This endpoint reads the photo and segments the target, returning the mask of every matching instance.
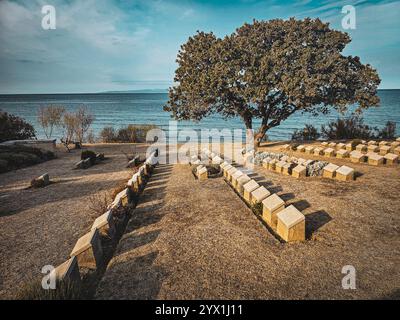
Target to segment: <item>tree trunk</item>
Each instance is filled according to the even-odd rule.
[[[254,149],[257,150],[268,129],[268,126],[266,125],[261,125],[261,126],[257,133],[254,134]]]

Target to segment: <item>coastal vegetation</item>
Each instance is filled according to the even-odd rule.
[[[332,121],[325,125],[322,125],[320,131],[312,125],[308,124],[302,129],[296,129],[292,135],[292,140],[316,140],[320,137],[329,140],[367,139],[394,139],[396,131],[396,123],[388,120],[383,128],[373,127],[366,124],[361,116],[357,115],[354,115],[348,118],[339,118],[334,121]]]
[[[175,119],[199,121],[205,117],[215,113],[221,114],[224,118],[241,117],[247,129],[253,129],[253,119],[261,119],[261,124],[254,134],[256,147],[260,143],[268,130],[279,125],[294,113],[301,112],[313,115],[326,114],[333,110],[344,113],[349,105],[357,104],[357,112],[379,104],[377,89],[380,79],[376,71],[368,64],[362,64],[359,57],[346,56],[341,53],[352,38],[346,33],[330,29],[329,24],[316,19],[297,20],[293,18],[287,20],[254,21],[250,24],[245,24],[230,35],[220,39],[212,33],[198,32],[182,45],[177,58],[178,67],[174,79],[176,85],[169,89],[169,102],[164,106],[164,110],[170,112]]]
[[[158,127],[154,125],[146,125],[142,124],[136,125],[131,124],[121,128],[117,130],[114,129],[114,127],[104,127],[100,133],[100,139],[105,143],[111,143],[115,142],[122,143],[141,143],[146,142],[146,138],[147,132]]]
[[[20,140],[34,138],[36,137],[36,135],[34,127],[23,119],[19,117],[0,110],[0,143],[5,141],[14,140]]]

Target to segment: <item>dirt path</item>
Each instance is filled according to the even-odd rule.
[[[341,207],[346,200],[336,200],[324,189],[325,196],[319,199],[326,202],[314,202],[310,192],[305,191],[308,182],[291,180],[295,182],[280,184],[273,174],[265,173],[268,181],[260,181],[271,190],[279,193],[288,203],[292,203],[307,213],[309,240],[303,243],[282,244],[271,235],[264,226],[221,178],[201,182],[194,180],[188,165],[158,167],[143,195],[114,256],[97,290],[97,299],[234,299],[315,298],[383,298],[398,297],[399,279],[398,263],[399,251],[398,231],[381,220],[365,221],[362,215],[355,220],[354,211],[330,211],[338,202]],[[357,290],[342,290],[342,267],[352,263],[357,269]],[[382,229],[378,237],[377,230],[373,226],[374,221],[380,223]],[[342,222],[332,223],[340,215],[344,218]],[[309,204],[302,196],[309,194],[311,199]],[[392,222],[398,222],[397,215]]]
[[[126,181],[129,176],[130,170],[125,168],[126,164],[126,157],[121,151],[130,152],[134,151],[132,145],[116,145],[98,145],[88,148],[98,152],[104,152],[109,159],[86,170],[71,170],[80,157],[80,151],[67,152],[59,151],[59,158],[48,162],[0,175],[0,298],[11,298],[20,287],[33,278],[41,277],[41,268],[45,265],[50,264],[55,266],[65,261],[78,238],[88,231],[94,219],[89,210],[91,196],[101,195],[108,193],[119,184]],[[50,177],[55,183],[41,189],[26,189],[31,179],[46,172],[50,173]]]

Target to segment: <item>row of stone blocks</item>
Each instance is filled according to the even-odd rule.
[[[225,179],[250,206],[254,206],[258,204],[262,204],[262,218],[269,226],[273,231],[277,233],[280,238],[287,242],[300,241],[305,241],[305,218],[303,214],[292,205],[285,208],[285,203],[277,194],[272,194],[264,186],[260,186],[257,182],[241,171],[226,162],[221,164]]]
[[[92,161],[90,158],[86,158],[86,159],[81,160],[75,164],[75,169],[86,169],[92,166]],[[97,153],[96,156],[96,162],[104,161],[105,157],[103,153]]]
[[[109,210],[95,220],[91,228],[90,232],[79,238],[70,254],[70,259],[60,265],[53,271],[58,281],[68,280],[73,281],[81,281],[80,269],[85,268],[95,270],[99,267],[103,260],[103,250],[101,242],[101,237],[105,237],[109,239],[113,239],[116,233],[117,227],[115,223],[113,212],[128,205],[131,201],[133,192],[139,192],[139,189],[144,185],[146,176],[148,177],[151,175],[152,169],[157,163],[154,151],[146,161],[132,177],[127,184],[127,188],[117,194],[113,202],[109,207]]]

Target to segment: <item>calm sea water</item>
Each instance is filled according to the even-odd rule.
[[[40,106],[53,105],[63,105],[67,110],[72,111],[82,105],[88,106],[96,118],[92,127],[95,134],[99,133],[104,126],[111,126],[118,128],[130,124],[154,124],[166,129],[171,119],[169,114],[162,109],[168,98],[166,93],[108,93],[106,94],[57,94],[35,95],[0,95],[0,110],[8,112],[23,117],[35,127],[38,136],[43,139],[44,135],[36,120],[37,111]],[[377,108],[372,108],[364,112],[364,119],[366,123],[375,126],[382,127],[388,120],[396,122],[398,136],[400,132],[400,90],[380,90],[381,106]],[[338,113],[314,117],[301,113],[293,115],[276,128],[271,129],[268,133],[270,140],[279,140],[290,139],[292,132],[297,128],[302,128],[306,124],[312,124],[317,127],[337,118]],[[178,123],[178,130],[189,128],[197,130],[204,128],[231,129],[245,129],[240,119],[223,120],[219,115],[213,115],[197,123],[190,121],[182,121]],[[60,137],[61,132],[55,132],[55,137]]]

